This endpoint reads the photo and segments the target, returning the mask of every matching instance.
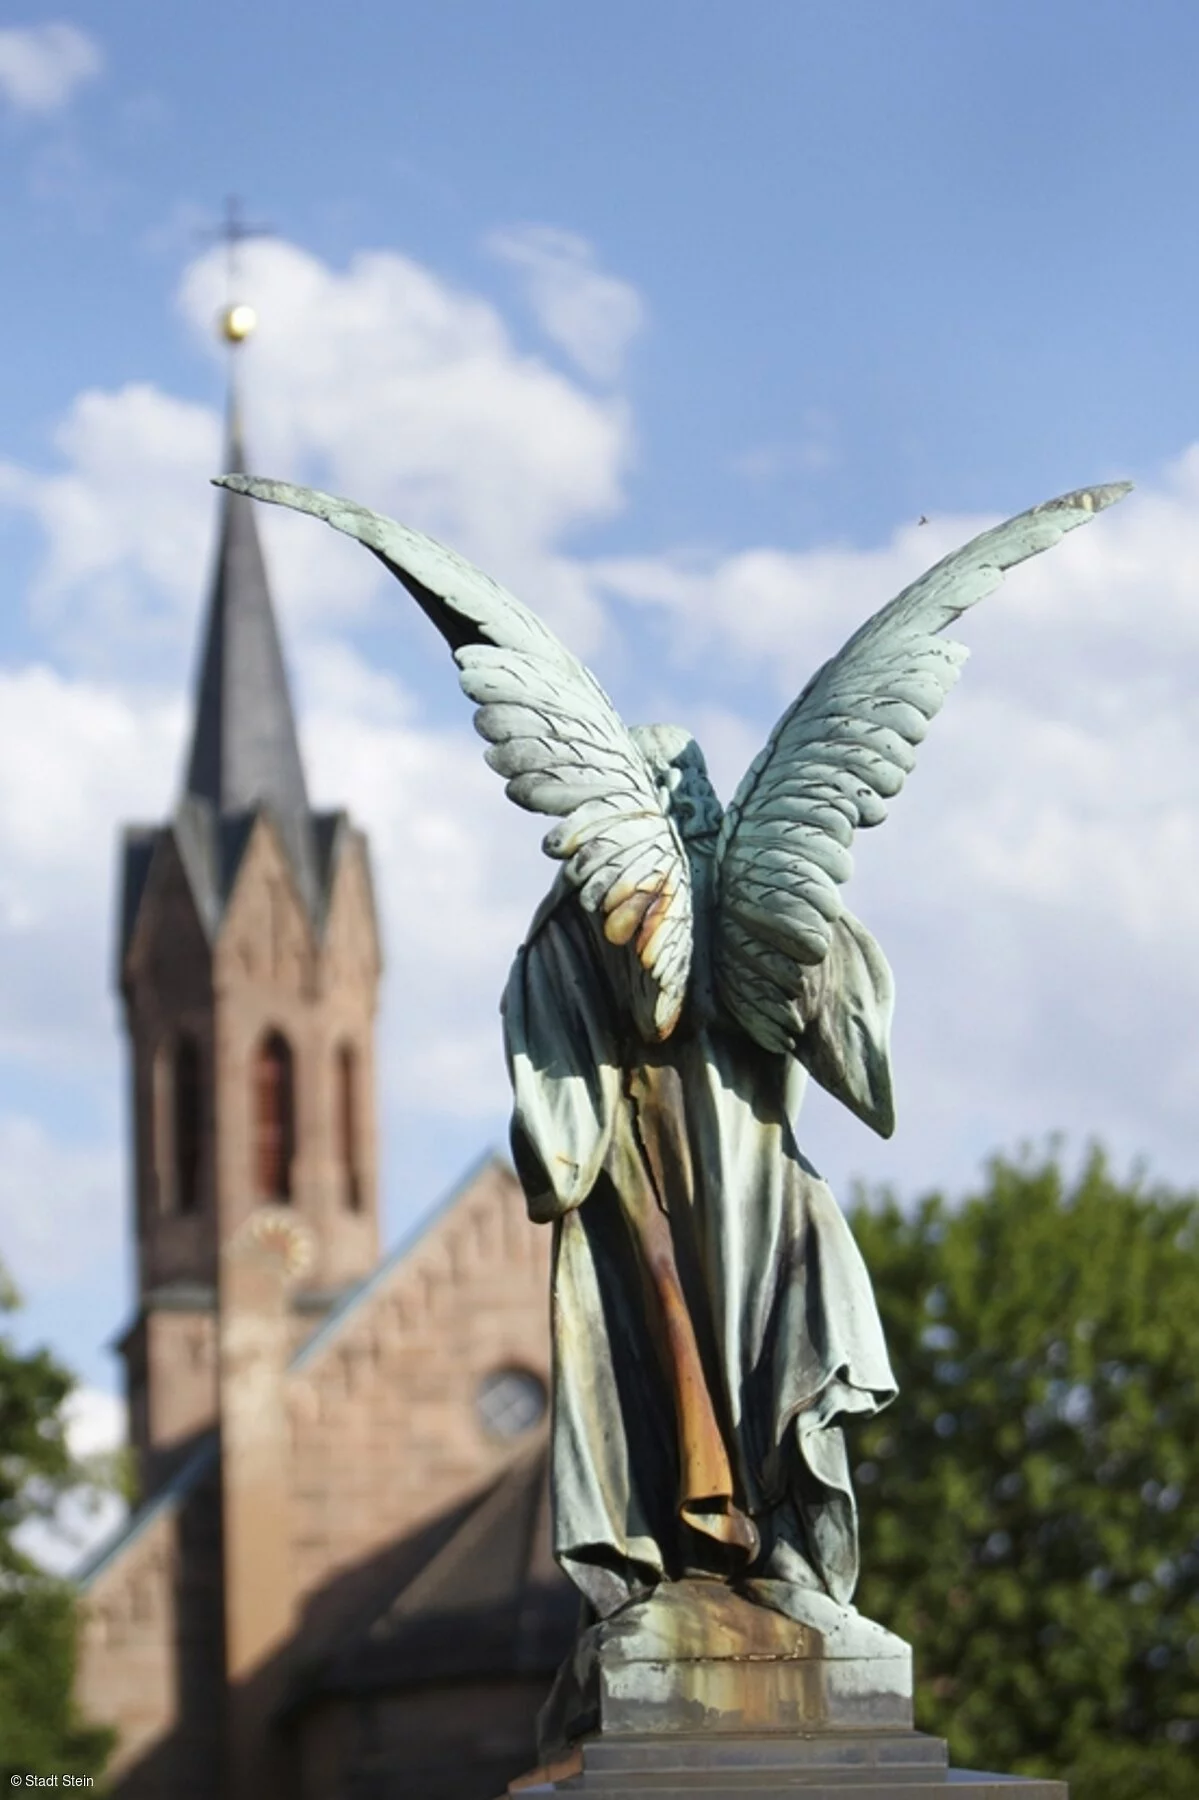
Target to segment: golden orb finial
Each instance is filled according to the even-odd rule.
[[[239,302],[228,305],[219,316],[219,328],[224,338],[231,344],[241,343],[253,333],[257,324],[257,315],[253,307],[245,303]]]

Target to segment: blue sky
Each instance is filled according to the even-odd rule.
[[[49,1340],[95,1385],[117,1381],[103,1346],[128,1309],[122,1056],[111,989],[115,829],[124,818],[163,816],[175,791],[211,531],[223,375],[209,325],[224,292],[220,256],[201,238],[231,190],[276,234],[246,248],[241,283],[263,320],[244,361],[253,459],[262,472],[324,482],[439,532],[511,584],[588,656],[630,717],[676,716],[698,729],[724,793],[816,662],[905,580],[993,518],[1085,482],[1133,476],[1135,498],[1010,583],[961,632],[976,653],[888,827],[861,843],[851,897],[897,969],[899,1135],[882,1146],[816,1096],[800,1137],[842,1191],[856,1172],[912,1190],[971,1181],[987,1151],[1060,1128],[1076,1146],[1092,1133],[1180,1181],[1193,1176],[1199,921],[1194,695],[1199,667],[1199,233],[1194,229],[1199,15],[1187,4],[761,4],[515,5],[166,7],[108,1],[14,13],[0,32],[0,161],[6,241],[0,435],[0,1246],[27,1295],[22,1337]],[[374,839],[390,965],[382,1031],[388,1236],[394,1236],[505,1124],[495,1003],[511,950],[549,870],[482,764],[443,649],[353,547],[276,516],[265,524],[316,798],[351,805]]]

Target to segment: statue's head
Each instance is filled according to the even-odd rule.
[[[667,794],[670,813],[684,838],[699,838],[714,835],[719,829],[723,810],[709,778],[703,753],[697,742],[685,728],[667,724],[631,727],[631,736],[652,770],[659,785]]]

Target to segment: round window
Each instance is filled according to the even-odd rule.
[[[537,1375],[523,1369],[507,1368],[492,1372],[479,1385],[476,1402],[479,1419],[486,1430],[496,1436],[508,1438],[524,1434],[538,1424],[546,1412],[547,1396],[545,1385]]]

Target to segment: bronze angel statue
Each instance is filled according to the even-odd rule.
[[[560,869],[516,956],[502,1006],[514,1101],[510,1141],[532,1218],[554,1224],[552,1477],[556,1558],[601,1619],[666,1582],[707,1574],[802,1623],[816,1593],[847,1607],[857,1579],[857,1524],[841,1422],[886,1406],[896,1392],[868,1274],[833,1194],[801,1152],[793,1129],[808,1076],[884,1137],[894,1126],[889,1044],[894,984],[879,946],[842,902],[855,831],[882,822],[968,653],[943,632],[1016,566],[1118,499],[1128,484],[1069,493],[982,534],[886,604],[809,680],[723,809],[694,738],[678,726],[627,727],[594,677],[529,609],[451,550],[357,505],[308,490],[234,474],[223,485],[315,515],[367,545],[395,574],[448,642],[491,764],[518,805],[555,819],[543,847]]]

